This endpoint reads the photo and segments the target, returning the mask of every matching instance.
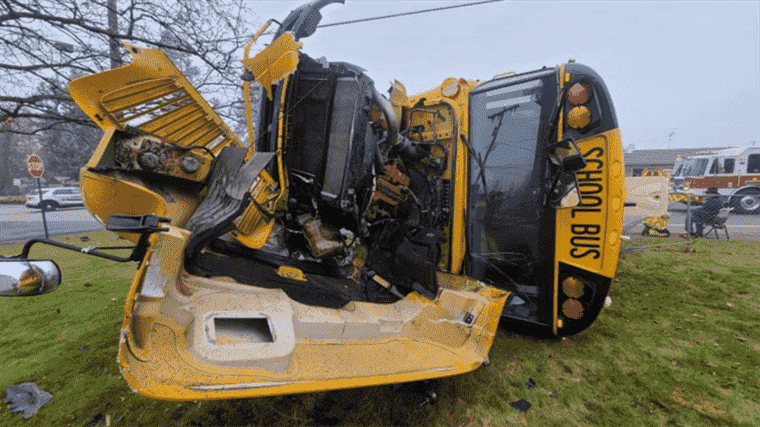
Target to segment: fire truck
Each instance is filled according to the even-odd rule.
[[[716,187],[723,198],[734,209],[733,213],[752,214],[760,213],[760,147],[745,147],[701,152],[684,159],[678,159],[674,166],[672,177],[672,189],[671,200],[687,201],[686,189],[691,189],[692,203],[701,203],[701,199],[708,187]]]

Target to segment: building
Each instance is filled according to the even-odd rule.
[[[707,150],[719,150],[731,147],[709,147],[674,149],[654,149],[636,150],[630,148],[624,152],[625,172],[625,176],[640,176],[644,169],[661,169],[668,178],[671,173],[676,159],[680,157],[685,158]]]

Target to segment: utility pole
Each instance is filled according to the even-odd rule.
[[[0,124],[0,194],[4,193],[10,185],[11,181],[10,172],[10,155],[11,123],[10,118],[5,122]]]
[[[111,68],[115,68],[121,65],[121,58],[119,52],[119,43],[115,35],[118,34],[117,0],[108,0],[107,6],[108,10],[108,27],[110,35],[109,38],[110,56],[109,54]]]

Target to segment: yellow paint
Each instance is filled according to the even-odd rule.
[[[170,225],[170,232],[156,234],[154,253],[161,253],[161,259],[149,253],[146,259],[160,263],[161,274],[166,278],[162,298],[146,298],[139,294],[149,262],[144,262],[133,283],[126,303],[118,361],[128,385],[140,395],[161,400],[205,400],[287,394],[413,381],[455,375],[471,371],[482,364],[493,341],[508,293],[464,277],[439,273],[441,289],[437,298],[431,301],[414,292],[394,304],[351,303],[351,310],[338,310],[299,304],[289,299],[282,290],[251,287],[220,278],[203,278],[186,275],[178,263],[169,261],[180,258],[190,234]],[[206,332],[206,316],[211,312],[247,311],[270,318],[275,328],[273,343],[248,345],[245,336],[225,336],[216,342],[222,352],[203,353],[203,348],[215,349],[199,341]],[[299,269],[281,266],[277,273],[308,280]],[[470,326],[461,320],[468,312],[476,318]]]
[[[144,48],[123,44],[134,58],[130,64],[103,72],[78,78],[69,83],[69,91],[74,101],[104,131],[114,128],[122,130],[128,125],[181,146],[206,146],[216,153],[224,146],[244,146],[238,138],[163,52],[157,49]]]
[[[557,210],[556,221],[556,268],[560,261],[606,277],[613,277],[616,270],[620,246],[619,237],[622,231],[623,208],[621,203],[612,203],[613,199],[625,200],[625,191],[624,178],[619,174],[614,177],[610,165],[622,161],[622,146],[619,128],[577,141],[583,155],[592,154],[587,158],[587,166],[578,173],[582,196],[592,196],[596,199],[584,201],[582,206]],[[584,185],[583,172],[595,173],[601,167],[601,173],[592,175],[602,179]],[[599,188],[594,184],[600,184],[604,191],[594,194],[584,194]],[[576,243],[587,245],[598,245],[598,247],[572,245],[572,237],[576,237]],[[583,206],[598,202],[597,198],[601,199],[601,205],[592,207]],[[604,156],[597,157],[600,149],[604,150]],[[590,234],[597,229],[598,233]],[[590,240],[597,237],[601,240]]]
[[[276,273],[282,277],[300,281],[307,281],[307,280],[304,274],[300,269],[290,266],[282,265],[277,269]]]
[[[257,82],[259,82],[265,90],[269,99],[273,100],[272,84],[280,81],[286,76],[294,72],[298,64],[298,51],[303,44],[295,42],[294,35],[289,32],[285,32],[264,49],[252,58],[246,58],[241,61],[246,68],[253,73]]]
[[[164,199],[156,193],[136,184],[96,173],[83,168],[80,171],[80,184],[84,203],[89,212],[104,224],[111,214],[131,214],[135,215],[152,214],[160,216],[165,216],[167,212],[166,203]],[[117,233],[121,236],[135,243],[139,240],[139,235],[134,233]]]

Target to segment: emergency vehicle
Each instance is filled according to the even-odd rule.
[[[708,187],[716,187],[723,198],[729,206],[734,208],[733,213],[760,213],[760,147],[744,147],[702,152],[684,159],[678,159],[674,166],[673,175],[672,200],[687,201],[685,190],[691,189],[692,203],[700,203],[703,195]]]

